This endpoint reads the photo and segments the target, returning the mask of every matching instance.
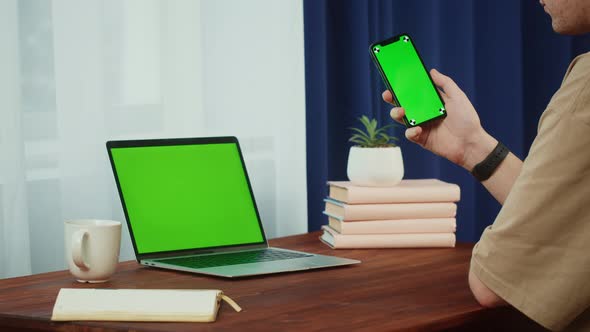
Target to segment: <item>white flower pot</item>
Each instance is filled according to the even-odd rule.
[[[392,186],[396,185],[402,180],[404,173],[404,169],[401,151],[400,147],[371,148],[351,147],[348,160],[347,173],[349,180],[355,185],[361,186],[378,187]]]

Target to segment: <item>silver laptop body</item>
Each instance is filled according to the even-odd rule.
[[[262,225],[237,138],[233,137],[209,137],[207,138],[191,138],[112,141],[107,142],[107,149],[137,259],[140,264],[153,267],[225,277],[240,277],[341,266],[361,263],[357,260],[308,253],[278,248],[269,247]],[[221,245],[174,248],[175,242],[166,236],[159,238],[158,231],[146,234],[139,231],[142,225],[136,212],[146,208],[141,201],[141,194],[133,195],[132,181],[125,178],[134,173],[124,154],[131,152],[137,153],[139,149],[167,149],[180,146],[186,147],[194,146],[197,152],[200,145],[214,145],[217,144],[235,144],[251,200],[257,226],[251,220],[248,227],[254,231],[258,226],[262,240],[255,243],[241,244],[225,243]],[[168,230],[165,220],[151,220],[151,225],[162,222],[153,229]],[[199,220],[194,220],[192,230],[197,238],[201,227]],[[150,160],[151,156],[147,152],[141,165],[150,165],[158,160]],[[142,242],[151,242],[152,248],[166,247],[166,250],[143,249],[149,244]],[[152,178],[146,177],[145,181],[159,182]],[[168,171],[164,176],[171,176]],[[156,155],[152,158],[162,158]],[[147,182],[140,182],[142,186]],[[185,236],[186,232],[178,236]]]

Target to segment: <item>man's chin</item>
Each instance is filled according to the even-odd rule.
[[[567,34],[567,31],[560,26],[555,24],[552,24],[553,31],[559,34]]]
[[[562,24],[557,23],[554,21],[552,21],[552,27],[555,32],[562,35],[580,35],[585,34],[590,32],[590,25],[585,27],[575,26],[570,26]]]
[[[562,35],[574,35],[573,31],[570,29],[568,29],[561,25],[552,24],[552,27],[554,31],[555,32]]]

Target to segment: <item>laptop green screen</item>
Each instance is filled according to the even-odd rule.
[[[111,148],[111,155],[126,209],[133,237],[139,254],[178,250],[256,243],[262,243],[264,238],[237,145],[233,143],[154,146]]]

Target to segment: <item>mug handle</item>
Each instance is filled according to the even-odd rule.
[[[88,238],[89,234],[87,230],[77,230],[72,236],[72,257],[74,264],[83,270],[89,270],[90,268],[89,264],[85,263],[83,257],[83,247],[84,239]]]

